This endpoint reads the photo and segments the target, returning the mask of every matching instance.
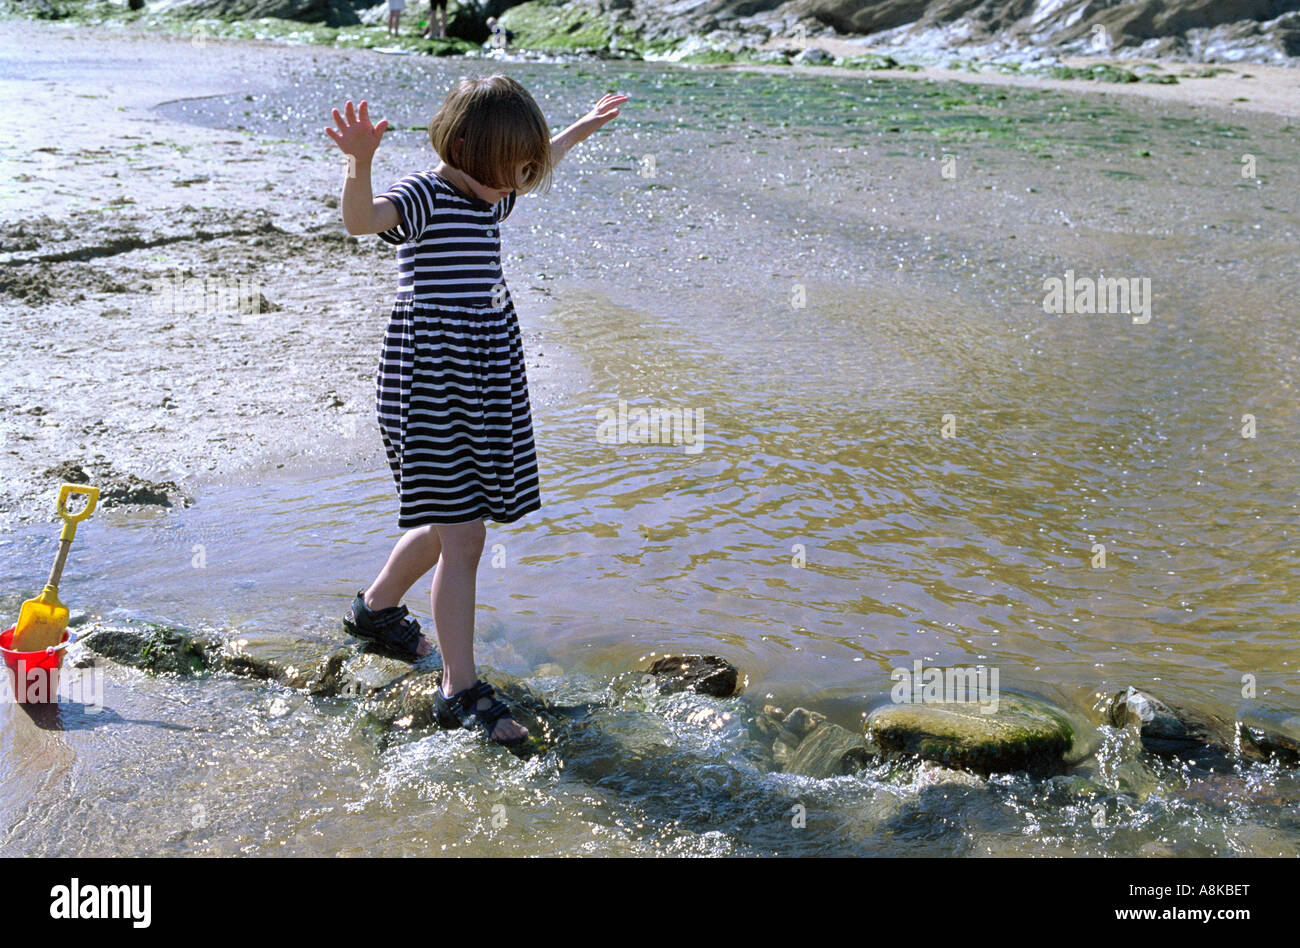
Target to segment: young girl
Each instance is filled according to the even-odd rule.
[[[432,170],[408,174],[377,198],[371,192],[371,161],[389,122],[370,123],[366,101],[331,112],[337,127],[324,130],[349,158],[340,208],[349,234],[375,234],[398,247],[399,289],[384,338],[377,387],[377,406],[381,435],[399,494],[399,527],[405,530],[375,581],[356,597],[344,625],[349,633],[379,642],[414,659],[433,649],[400,600],[436,564],[430,601],[443,664],[441,692],[434,699],[444,726],[483,727],[493,741],[516,745],[528,735],[488,684],[477,679],[473,650],[476,574],[485,541],[485,519],[507,524],[541,507],[524,358],[516,317],[500,265],[499,222],[509,215],[519,194],[550,183],[553,168],[568,150],[614,118],[627,95],[605,95],[594,109],[553,139],[533,97],[513,77],[497,75],[459,80],[429,124],[430,141],[441,160]]]

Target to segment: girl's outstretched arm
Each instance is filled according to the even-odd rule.
[[[618,107],[629,98],[626,94],[606,94],[592,110],[551,140],[554,160],[557,164],[571,148],[588,137],[619,114]]]
[[[331,112],[338,130],[326,126],[325,132],[348,157],[343,190],[340,205],[345,228],[349,234],[358,235],[381,233],[398,226],[400,219],[397,209],[391,201],[374,198],[371,181],[371,165],[373,156],[388,125],[387,119],[383,119],[376,125],[371,125],[368,114],[368,103],[363,99],[358,110],[354,110],[353,102],[348,100],[343,115],[336,108]]]

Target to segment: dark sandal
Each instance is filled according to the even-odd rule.
[[[515,720],[514,716],[503,701],[496,699],[485,709],[476,709],[478,701],[485,698],[492,699],[495,693],[493,686],[480,679],[472,686],[448,697],[444,695],[440,685],[435,691],[434,704],[439,722],[445,727],[461,727],[465,728],[482,727],[489,741],[509,747],[517,746],[526,742],[530,734],[508,739],[499,739],[492,736],[497,722],[504,718]]]
[[[413,618],[408,618],[410,612],[404,605],[373,611],[364,604],[364,591],[360,591],[353,602],[350,614],[344,617],[343,626],[349,634],[378,644],[412,661],[421,658],[418,647],[421,634],[419,622]]]

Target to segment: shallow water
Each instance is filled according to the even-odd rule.
[[[892,667],[981,662],[999,668],[1003,688],[1046,694],[1085,720],[1097,697],[1134,683],[1230,718],[1249,674],[1269,701],[1300,708],[1297,359],[1295,130],[1284,123],[1037,93],[849,79],[685,71],[626,65],[506,67],[545,100],[552,120],[615,88],[633,94],[617,136],[596,136],[561,167],[555,193],[520,205],[507,246],[527,248],[527,261],[504,266],[527,327],[563,369],[534,396],[545,508],[519,523],[491,529],[480,579],[479,660],[520,677],[555,662],[567,673],[538,687],[610,705],[557,753],[525,764],[464,734],[429,734],[382,749],[351,706],[235,680],[170,681],[122,668],[108,681],[109,720],[66,710],[67,732],[40,729],[11,709],[0,735],[8,775],[35,757],[57,761],[45,785],[77,802],[40,815],[10,777],[1,801],[7,852],[513,853],[1300,854],[1295,773],[1250,764],[1234,774],[1191,774],[1141,755],[1123,735],[1097,729],[1098,753],[1078,768],[1105,792],[1079,799],[1064,779],[943,780],[930,768],[887,766],[827,782],[768,773],[747,721],[763,702],[820,708],[847,727],[889,691]],[[286,629],[324,637],[392,545],[395,501],[379,454],[369,466],[289,472],[207,487],[193,509],[171,513],[104,511],[83,528],[74,562],[78,601],[95,614],[228,630]],[[355,86],[322,61],[244,106],[220,97],[165,105],[163,114],[295,141],[318,134],[320,112]],[[609,699],[603,683],[651,655],[684,651],[722,654],[748,677],[745,699]],[[1069,270],[1151,278],[1154,316],[1044,314],[1042,280]],[[703,447],[600,443],[597,414],[620,404],[699,412]],[[378,60],[368,83],[400,128],[423,123],[429,92],[460,72],[458,64]],[[0,542],[0,590],[27,590],[55,548],[51,529],[17,530]],[[392,168],[426,163],[414,130],[384,141]],[[1243,152],[1259,156],[1259,178],[1239,177]],[[789,826],[794,802],[809,808],[808,829]],[[1091,567],[1094,543],[1106,544],[1106,569]],[[1241,437],[1244,413],[1257,417],[1257,438]],[[942,155],[955,156],[956,178],[941,176]],[[407,603],[428,616],[419,588]]]

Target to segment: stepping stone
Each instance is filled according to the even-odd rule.
[[[1063,769],[1065,756],[1073,745],[1074,731],[1065,713],[1045,702],[1023,696],[1002,694],[995,712],[985,714],[980,704],[973,702],[933,702],[885,705],[872,711],[866,723],[867,735],[886,754],[909,755],[981,774],[1018,771],[1049,773]]]
[[[689,690],[704,695],[720,698],[731,697],[737,693],[739,676],[737,669],[726,661],[715,656],[688,655],[664,657],[654,662],[648,670],[648,674],[658,679],[658,687],[661,693],[670,694]]]

